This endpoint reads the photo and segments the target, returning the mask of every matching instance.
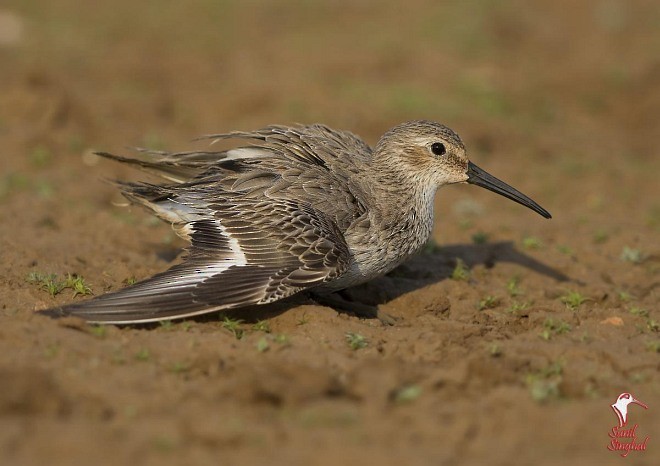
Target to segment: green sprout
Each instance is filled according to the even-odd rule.
[[[395,391],[393,395],[393,398],[396,403],[402,404],[409,403],[417,399],[422,393],[422,388],[417,385],[406,385]]]
[[[519,275],[515,275],[507,281],[506,287],[508,292],[511,297],[519,296],[524,294],[519,285],[521,280]]]
[[[604,230],[600,229],[595,232],[594,233],[593,238],[593,242],[597,244],[601,244],[605,242],[609,239],[609,234]]]
[[[634,306],[629,309],[629,313],[630,313],[636,316],[646,317],[650,316],[648,310],[635,306]]]
[[[260,331],[266,333],[271,333],[270,324],[268,321],[260,320],[253,325],[252,328],[255,331]]]
[[[527,236],[523,238],[522,243],[524,248],[528,250],[536,250],[541,249],[542,245],[542,243],[540,239],[536,237],[532,236]]]
[[[363,335],[355,333],[349,332],[345,334],[346,340],[351,349],[355,351],[356,350],[364,348],[368,346],[368,340]]]
[[[149,360],[151,356],[149,350],[145,348],[143,348],[138,351],[135,355],[135,359],[139,361],[143,361],[144,362]]]
[[[656,341],[651,341],[647,342],[646,346],[647,350],[652,351],[650,352],[660,353],[660,340],[654,340]]]
[[[489,235],[484,232],[479,231],[472,235],[472,239],[473,243],[478,245],[487,243],[489,239]]]
[[[107,334],[107,327],[102,325],[94,325],[96,326],[91,326],[89,329],[90,333],[99,338],[104,338]]]
[[[187,372],[190,368],[189,364],[185,362],[175,362],[171,367],[171,371],[174,373],[182,373]]]
[[[523,302],[513,301],[509,308],[508,307],[507,311],[513,314],[516,314],[521,311],[525,311],[530,307],[530,303],[526,301]]]
[[[274,341],[279,344],[282,345],[286,346],[290,344],[290,342],[289,337],[285,334],[279,334],[275,335]]]
[[[530,373],[526,375],[525,380],[533,400],[541,403],[552,399],[556,399],[561,396],[560,389],[560,385],[562,381],[563,364],[558,361],[549,364],[549,365],[535,372]]]
[[[130,286],[135,284],[136,282],[137,284],[137,279],[135,276],[131,276],[123,280],[123,282],[126,286]]]
[[[241,327],[243,321],[239,319],[230,319],[229,317],[225,317],[221,324],[222,328],[227,330],[234,335],[236,339],[240,340],[244,336],[244,331]]]
[[[174,328],[174,324],[172,320],[161,320],[163,321],[159,321],[159,324],[162,329],[167,330],[171,330]]]
[[[88,295],[92,293],[91,289],[85,282],[82,276],[74,274],[67,274],[67,276],[64,280],[60,280],[56,274],[44,274],[37,272],[30,272],[25,280],[30,283],[34,283],[39,285],[41,289],[45,290],[53,297],[60,293],[65,289],[72,289],[74,292],[73,296],[74,298],[79,295]]]
[[[478,309],[481,310],[491,309],[497,307],[500,303],[500,299],[493,296],[486,296],[484,299],[480,300],[479,304]]]
[[[496,341],[489,346],[488,351],[489,349],[489,354],[493,357],[498,357],[502,355],[502,348]]]
[[[469,279],[470,275],[469,271],[465,263],[462,259],[458,258],[456,260],[456,265],[451,275],[451,279],[459,281],[466,281]]]
[[[44,274],[37,272],[30,272],[26,279],[30,283],[38,284],[40,288],[48,292],[53,297],[58,294],[63,290],[65,286],[64,282],[59,281],[56,274]]]
[[[552,335],[557,335],[569,332],[572,328],[571,325],[564,321],[560,320],[556,320],[549,318],[544,321],[543,325],[544,329],[540,335],[546,341],[551,339]]]
[[[575,310],[581,306],[584,302],[589,299],[577,291],[568,291],[566,294],[560,297],[561,302],[565,304],[570,310]]]
[[[645,255],[641,250],[632,248],[625,246],[622,251],[620,258],[621,260],[635,264],[641,263],[645,259]]]
[[[65,279],[64,286],[73,290],[74,292],[73,296],[74,298],[79,295],[83,296],[87,295],[92,294],[92,290],[84,281],[83,277],[76,275],[67,274],[67,278]]]
[[[268,350],[270,346],[268,341],[266,337],[261,337],[257,342],[256,347],[258,352],[264,352]]]
[[[560,253],[570,256],[572,256],[575,254],[574,250],[570,247],[566,245],[559,245],[558,244],[557,249]]]

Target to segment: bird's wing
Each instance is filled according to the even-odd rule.
[[[271,125],[254,131],[237,131],[204,136],[199,139],[211,139],[215,141],[226,139],[243,139],[255,141],[247,150],[243,156],[239,155],[242,148],[227,152],[231,158],[237,157],[246,158],[254,156],[258,156],[262,153],[284,157],[309,165],[315,165],[327,168],[338,158],[343,159],[343,163],[350,164],[352,159],[359,159],[366,161],[370,159],[372,152],[371,148],[359,137],[348,131],[338,131],[321,124],[286,126]]]
[[[197,140],[210,139],[214,141],[242,139],[251,142],[247,145],[227,150],[213,151],[199,151],[169,152],[134,148],[142,157],[132,158],[115,155],[105,152],[95,152],[98,156],[133,165],[174,183],[185,183],[202,176],[234,170],[237,162],[244,162],[282,159],[308,167],[329,169],[337,169],[335,162],[341,159],[341,167],[356,170],[353,161],[358,160],[364,162],[370,160],[372,149],[359,137],[347,131],[339,131],[320,124],[308,125],[286,126],[271,125],[254,131],[238,131],[202,136]]]
[[[209,207],[214,213],[212,217],[190,222],[186,227],[192,244],[183,262],[153,277],[121,290],[103,295],[88,301],[40,311],[54,317],[75,316],[97,323],[134,323],[186,317],[221,310],[275,301],[339,276],[346,270],[350,255],[344,237],[335,224],[324,214],[314,209],[308,204],[282,199],[254,200],[250,199],[230,200],[215,199]]]

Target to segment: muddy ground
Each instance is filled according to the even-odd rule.
[[[102,2],[10,0],[0,7],[0,457],[0,464],[555,464],[658,464],[660,445],[660,312],[660,150],[660,7],[653,1],[458,2],[300,2],[126,1]],[[393,328],[304,301],[261,312],[219,316],[141,327],[94,327],[37,316],[34,311],[86,297],[60,285],[69,273],[82,277],[95,296],[166,269],[185,246],[168,228],[137,208],[127,208],[108,178],[139,179],[131,169],[91,156],[92,150],[123,151],[127,145],[186,150],[193,136],[276,123],[321,122],[358,133],[372,144],[393,124],[418,117],[442,121],[461,133],[473,161],[531,196],[554,214],[552,221],[475,186],[447,187],[437,195],[434,244],[391,274],[350,292],[357,301],[375,304],[400,320]],[[616,419],[609,406],[621,392],[631,392],[649,406],[629,409],[640,443],[648,435],[647,451],[633,451],[625,460],[606,448]]]

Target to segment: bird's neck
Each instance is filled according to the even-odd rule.
[[[434,199],[437,187],[430,183],[420,183],[420,180],[399,172],[382,172],[371,180],[378,180],[372,184],[372,191],[379,201],[372,204],[378,206],[376,214],[381,229],[407,243],[412,252],[425,243],[431,233],[433,222],[433,209]]]

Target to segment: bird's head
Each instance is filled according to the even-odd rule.
[[[387,162],[396,166],[398,170],[403,170],[412,175],[420,177],[426,183],[435,187],[457,183],[468,183],[483,187],[510,199],[535,211],[546,218],[551,218],[551,214],[527,196],[478,167],[468,159],[464,145],[458,135],[448,127],[432,121],[419,120],[403,123],[393,128],[383,135],[376,147],[375,152],[378,158],[387,158]]]

